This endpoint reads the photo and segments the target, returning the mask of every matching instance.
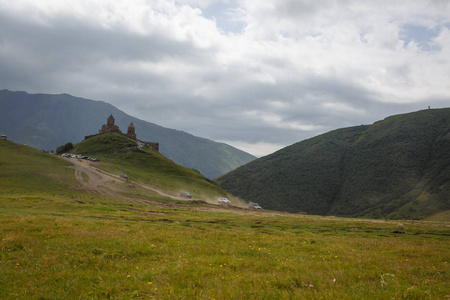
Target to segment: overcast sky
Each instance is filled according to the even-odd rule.
[[[166,127],[185,131],[195,135],[230,144],[257,156],[265,155],[283,147],[334,129],[372,123],[391,115],[424,109],[450,107],[450,1],[446,0],[239,0],[0,0],[0,88],[38,93],[64,93],[110,103],[133,116]]]

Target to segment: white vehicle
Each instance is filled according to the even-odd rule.
[[[120,176],[121,177],[125,179],[127,179],[127,175],[123,173],[121,173]]]
[[[262,209],[262,207],[257,203],[252,203],[251,205],[250,203],[250,208],[257,209]]]
[[[218,198],[218,202],[221,204],[231,204],[231,201],[229,199],[221,197],[222,198]]]
[[[192,198],[191,194],[188,192],[181,192],[180,195],[182,197],[188,198]]]

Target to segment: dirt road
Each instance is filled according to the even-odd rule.
[[[122,195],[122,193],[130,192],[129,187],[134,187],[138,186],[150,191],[155,192],[164,197],[176,200],[186,201],[187,199],[177,195],[175,192],[170,192],[159,189],[147,184],[135,182],[107,172],[96,167],[96,165],[106,163],[98,162],[91,162],[91,161],[73,158],[65,158],[75,165],[71,168],[75,168],[75,176],[82,189],[95,193],[105,195],[123,198],[129,198]]]
[[[233,206],[226,207],[219,205],[213,200],[209,202],[197,199],[187,199],[178,195],[178,192],[174,192],[162,190],[148,184],[132,181],[121,177],[98,168],[95,166],[106,163],[102,162],[92,162],[87,160],[72,158],[64,158],[74,164],[71,168],[75,169],[75,176],[79,184],[78,188],[94,193],[108,196],[121,198],[136,202],[145,203],[151,205],[163,207],[172,207],[189,209],[194,210],[222,212],[241,214],[262,215],[266,215],[270,216],[277,215],[285,215],[290,213],[269,211],[259,211]],[[140,187],[147,190],[154,192],[165,198],[186,202],[186,204],[146,200],[124,196],[125,193],[133,194],[136,187]],[[186,205],[188,201],[201,201],[206,205],[200,206]]]

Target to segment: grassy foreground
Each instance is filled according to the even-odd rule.
[[[216,209],[200,203],[163,202],[161,198],[129,200],[103,196],[77,189],[78,184],[68,162],[13,143],[1,144],[0,166],[0,299],[347,299],[444,299],[450,295],[450,274],[448,264],[450,257],[450,231],[447,223],[429,222],[393,222],[321,217],[239,209],[234,210]]]
[[[14,299],[123,298],[148,299],[322,299],[441,299],[449,295],[449,228],[438,224],[377,222],[294,215],[276,216],[263,212],[259,215],[209,212],[186,209],[164,208],[112,199],[94,199],[89,203],[81,204],[74,199],[33,197],[9,198],[2,197],[0,204],[0,299]]]

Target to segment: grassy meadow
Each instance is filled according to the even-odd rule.
[[[153,201],[136,201],[94,194],[75,189],[75,177],[69,163],[52,156],[38,153],[26,147],[9,143],[0,145],[0,299],[447,299],[450,295],[450,230],[447,222],[389,221],[335,218],[242,209],[215,209],[210,205],[194,203],[162,205],[156,194]]]

